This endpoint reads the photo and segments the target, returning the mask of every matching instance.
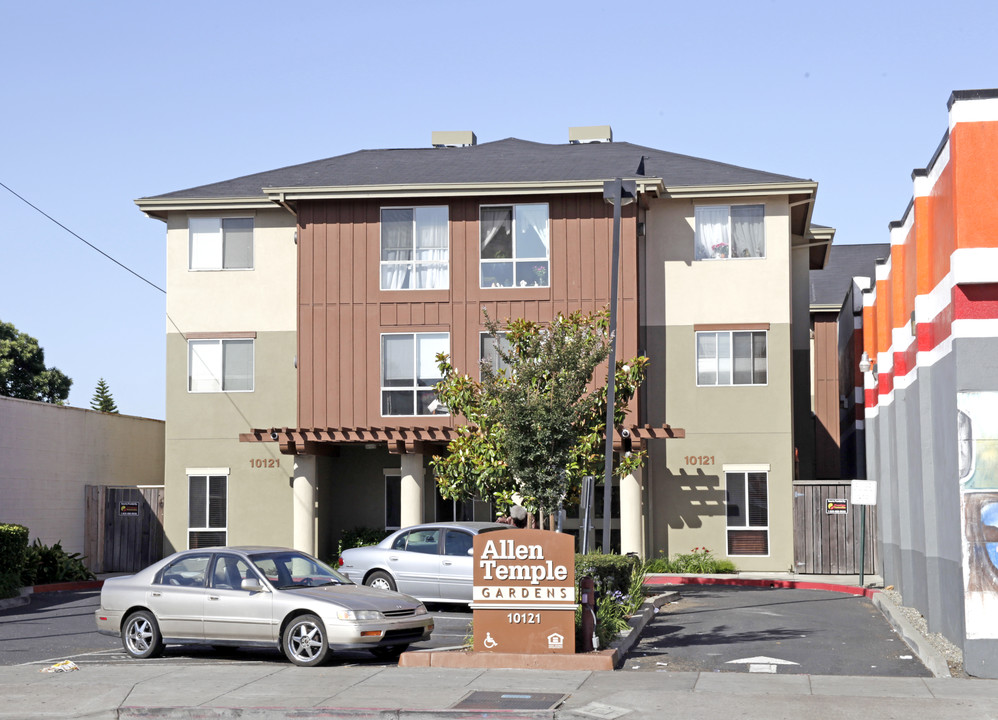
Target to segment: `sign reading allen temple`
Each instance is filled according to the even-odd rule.
[[[474,539],[473,609],[474,613],[474,650],[484,652],[551,653],[575,653],[575,604],[574,539],[571,535],[550,531],[513,529],[477,535]]]

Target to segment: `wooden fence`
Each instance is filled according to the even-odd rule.
[[[163,507],[164,489],[160,487],[118,487],[89,485],[85,487],[86,503],[85,553],[88,567],[95,573],[120,572],[136,572],[163,557]]]
[[[853,505],[851,501],[851,481],[794,481],[793,486],[794,540],[795,572],[810,574],[859,574],[860,562],[861,512],[866,512],[864,574],[879,573],[879,559],[876,553],[876,541],[877,522],[876,505]]]

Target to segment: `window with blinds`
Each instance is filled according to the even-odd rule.
[[[189,495],[188,548],[192,549],[225,545],[227,540],[227,475],[189,475],[188,479],[189,485]]]
[[[726,472],[727,540],[727,552],[728,556],[762,555],[769,555],[768,520],[768,472]]]

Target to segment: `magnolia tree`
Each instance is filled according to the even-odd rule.
[[[445,353],[437,357],[443,379],[436,387],[437,397],[455,415],[464,416],[469,423],[458,428],[457,437],[448,444],[448,454],[434,458],[432,465],[443,498],[462,500],[478,497],[492,499],[498,508],[508,508],[517,497],[526,509],[536,512],[552,511],[564,503],[577,502],[583,476],[603,474],[607,391],[605,378],[594,384],[594,373],[609,357],[608,311],[560,315],[548,326],[521,319],[510,321],[504,329],[486,314],[485,323],[494,344],[498,362],[482,361],[480,382],[456,370]],[[627,405],[645,376],[648,358],[640,357],[615,363],[615,425],[623,424]],[[615,471],[619,477],[632,471],[644,463],[644,452],[635,452],[620,459]]]

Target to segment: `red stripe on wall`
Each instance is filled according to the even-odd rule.
[[[919,349],[916,342],[912,342],[904,352],[894,352],[894,366],[893,375],[899,377],[904,377],[915,368],[916,362],[916,355]]]
[[[929,322],[919,323],[916,328],[917,348],[918,352],[925,352],[933,349],[949,338],[952,332],[952,326],[954,306],[949,304]]]
[[[958,319],[998,319],[998,283],[990,283],[988,284],[960,285],[954,286],[953,293],[954,316]]]
[[[864,390],[865,406],[868,408],[874,408],[877,404],[878,396],[877,389],[873,388]]]

